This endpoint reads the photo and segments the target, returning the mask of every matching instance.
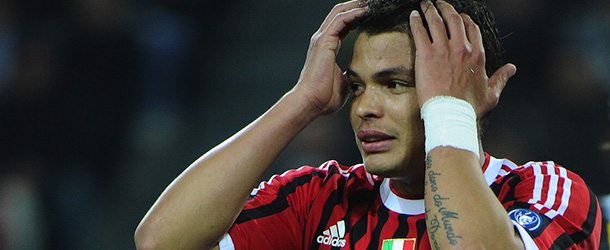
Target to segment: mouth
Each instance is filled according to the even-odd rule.
[[[357,132],[357,137],[361,143],[362,149],[366,154],[377,153],[386,151],[390,149],[390,147],[394,141],[395,137],[381,131],[375,130],[361,130]]]

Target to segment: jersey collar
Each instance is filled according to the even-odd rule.
[[[380,195],[383,203],[386,208],[397,213],[411,215],[423,214],[425,211],[424,199],[408,199],[401,197],[394,192],[390,186],[390,178],[384,178],[380,187]],[[486,182],[489,186],[493,183],[499,172],[502,166],[503,161],[495,158],[486,153],[485,161],[482,167],[483,174]]]

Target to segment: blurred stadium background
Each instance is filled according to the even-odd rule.
[[[0,249],[133,249],[133,232],[140,219],[170,181],[200,155],[237,131],[261,114],[297,82],[310,37],[335,2],[318,0],[261,1],[155,0],[0,0]],[[518,66],[518,73],[509,83],[485,133],[486,152],[521,163],[531,160],[553,160],[580,174],[598,195],[610,194],[610,2],[606,0],[571,1],[487,0],[494,11],[506,50],[504,59]],[[265,177],[305,164],[315,166],[332,157],[347,165],[360,162],[347,116],[344,110],[335,115],[319,119],[294,141]],[[348,65],[351,35],[339,56],[341,64]]]

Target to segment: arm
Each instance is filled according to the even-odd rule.
[[[481,160],[474,152],[481,154],[480,146],[473,152],[448,146],[438,146],[429,151],[427,155],[425,196],[427,225],[432,249],[523,249],[523,245],[503,207],[485,182],[481,169]],[[515,72],[516,68],[510,64],[503,66],[488,79],[485,70],[485,57],[479,29],[467,15],[457,13],[449,3],[438,0],[435,7],[430,1],[424,1],[422,5],[433,42],[428,38],[428,34],[422,23],[421,17],[415,13],[411,15],[411,27],[416,48],[416,75],[417,91],[420,107],[429,99],[436,96],[452,96],[466,101],[474,108],[477,119],[494,107],[506,82]]]
[[[220,238],[227,232],[243,207],[250,192],[270,165],[303,128],[320,115],[333,113],[340,108],[345,101],[348,93],[341,71],[335,62],[335,55],[339,48],[340,41],[349,29],[350,23],[366,13],[366,9],[358,6],[357,0],[336,5],[312,38],[304,68],[296,86],[263,115],[236,134],[200,157],[169,185],[141,221],[135,233],[135,241],[138,249],[209,249],[215,246]]]

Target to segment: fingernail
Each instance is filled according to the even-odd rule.
[[[416,17],[420,17],[420,15],[418,11],[416,10],[412,10],[411,15],[411,16]]]
[[[517,70],[516,66],[512,65],[512,66],[509,71],[509,77],[511,77],[515,75]]]

